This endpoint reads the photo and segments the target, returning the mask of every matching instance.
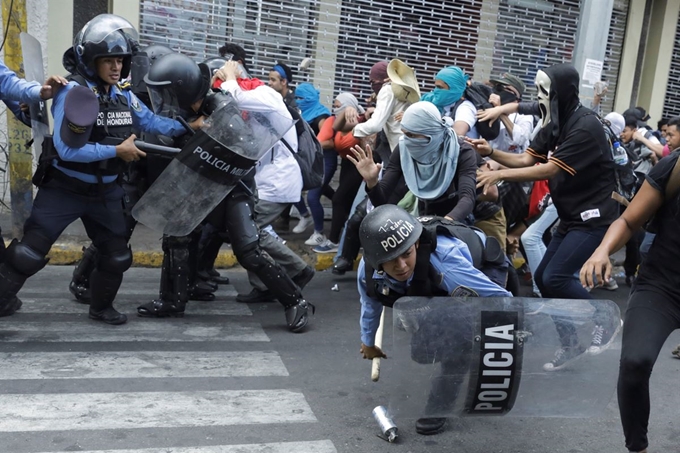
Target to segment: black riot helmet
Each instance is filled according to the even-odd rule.
[[[144,79],[152,65],[162,56],[174,52],[169,47],[155,44],[142,48],[132,56],[131,65],[131,76],[130,78],[132,91],[147,107],[152,108]]]
[[[75,37],[73,45],[73,51],[75,58],[77,72],[88,80],[97,81],[96,59],[103,57],[123,57],[123,66],[121,72],[121,78],[125,78],[129,75],[132,55],[138,44],[138,33],[132,24],[122,17],[112,14],[101,14],[87,22]]]
[[[382,264],[398,257],[406,252],[420,237],[423,230],[422,224],[414,217],[402,208],[395,205],[383,205],[376,208],[366,215],[360,226],[360,239],[364,252],[363,256],[365,261],[376,270],[380,270]]]
[[[198,65],[187,56],[177,53],[171,53],[161,57],[153,64],[144,78],[150,97],[154,113],[166,116],[174,116],[181,110],[190,111],[193,104],[205,97],[209,89],[210,80],[202,72]]]

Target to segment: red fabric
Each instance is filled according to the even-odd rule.
[[[220,89],[223,82],[221,79],[215,79],[215,80],[213,83],[213,84],[212,88],[215,89],[219,90]]]
[[[342,158],[346,158],[347,155],[352,147],[359,144],[359,140],[354,137],[351,131],[347,132],[334,131],[332,126],[335,118],[335,116],[331,116],[325,120],[319,133],[316,138],[321,142],[333,139],[334,143],[334,149]]]
[[[527,219],[531,219],[541,214],[548,204],[550,193],[548,182],[548,180],[539,180],[534,182],[532,190],[529,199],[529,210]]]
[[[667,143],[663,148],[662,157],[665,157],[669,155],[670,153],[670,149]]]
[[[255,78],[247,79],[249,78],[237,78],[237,82],[241,89],[248,91],[264,85],[266,84],[259,79]]]

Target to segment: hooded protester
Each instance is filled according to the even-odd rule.
[[[575,68],[568,64],[559,64],[538,71],[535,82],[537,86],[542,129],[523,154],[513,154],[494,149],[484,139],[468,140],[482,157],[488,157],[509,168],[477,175],[478,186],[487,190],[500,181],[522,182],[548,179],[551,196],[560,218],[560,223],[534,276],[543,297],[570,299],[591,299],[590,294],[583,288],[575,274],[598,246],[608,227],[618,215],[618,204],[611,198],[616,186],[613,160],[603,127],[593,111],[582,106],[578,97],[580,77]],[[559,370],[584,353],[598,354],[608,347],[618,330],[604,327],[610,323],[596,312],[596,324],[589,348],[580,342],[573,324],[561,321],[556,322],[562,343],[553,360],[543,365],[546,371]]]
[[[295,94],[295,98],[304,120],[309,123],[316,135],[318,134],[324,120],[331,115],[331,111],[320,102],[320,92],[311,83],[301,83],[296,89]]]
[[[464,223],[473,210],[476,196],[475,190],[477,165],[477,158],[469,145],[458,138],[442,117],[435,105],[429,102],[420,101],[409,107],[402,118],[402,127],[403,135],[400,139],[398,151],[393,153],[380,181],[377,180],[380,168],[373,160],[371,147],[364,149],[356,145],[348,157],[355,165],[366,182],[366,189],[371,202],[376,206],[386,204],[389,197],[401,186],[400,181],[405,180],[406,186],[418,200],[418,215],[437,215]]]
[[[435,77],[435,86],[434,90],[421,96],[421,100],[434,104],[443,116],[453,119],[453,128],[459,136],[469,136],[472,138],[477,138],[478,134],[475,128],[477,112],[475,105],[464,97],[468,82],[469,77],[457,66],[448,66],[439,71]]]

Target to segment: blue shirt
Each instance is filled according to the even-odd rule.
[[[458,286],[465,286],[475,291],[481,297],[512,297],[511,293],[494,283],[483,273],[472,265],[472,257],[466,244],[458,239],[438,234],[436,250],[431,254],[430,262],[435,269],[442,274],[443,279],[440,288],[451,294]],[[383,307],[382,303],[368,296],[366,287],[364,259],[361,260],[357,273],[357,285],[360,296],[361,308],[360,326],[362,343],[368,346],[373,346]],[[376,280],[383,279],[387,280],[387,285],[403,292],[410,284],[412,277],[406,282],[399,282],[386,275],[374,272],[373,278]]]
[[[71,82],[58,91],[53,101],[52,112],[54,119],[54,131],[53,139],[55,148],[61,159],[68,161],[87,163],[109,159],[116,157],[116,151],[115,146],[96,143],[87,143],[81,148],[71,148],[64,143],[60,135],[61,127],[64,117],[64,106],[66,95],[73,87],[78,86],[78,82]],[[111,86],[109,96],[120,94],[127,98],[133,121],[133,128],[154,134],[174,137],[183,134],[186,130],[178,121],[153,114],[130,90],[123,90],[116,86]],[[88,183],[97,183],[96,176],[75,171],[61,167],[54,160],[53,165],[61,171],[70,176]],[[103,177],[103,182],[107,183],[115,180],[118,176],[112,175]],[[93,86],[88,82],[89,88]]]
[[[41,101],[40,92],[42,85],[37,82],[30,82],[20,78],[0,60],[0,99],[4,100],[15,101],[28,104]]]

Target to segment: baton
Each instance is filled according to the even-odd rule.
[[[385,307],[383,307],[382,313],[380,319],[380,323],[378,329],[376,333],[375,342],[375,346],[382,349],[382,345],[383,333],[384,329]],[[379,380],[380,372],[380,357],[376,357],[372,359],[371,378],[373,382],[377,382]]]
[[[135,140],[134,142],[135,146],[145,153],[149,153],[158,155],[169,156],[174,156],[182,150],[179,148],[170,147],[161,145],[148,143],[141,140]]]

